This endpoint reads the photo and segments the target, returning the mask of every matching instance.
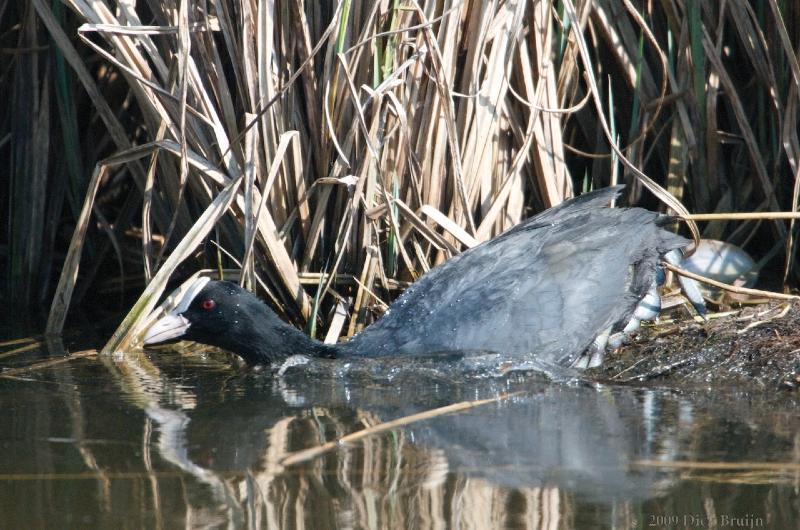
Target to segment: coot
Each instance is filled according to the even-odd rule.
[[[584,194],[529,219],[493,239],[449,259],[420,278],[389,307],[383,317],[348,341],[333,345],[320,343],[280,320],[264,303],[234,283],[198,278],[174,310],[156,322],[143,337],[146,345],[182,338],[216,346],[242,356],[249,364],[274,364],[298,353],[316,357],[345,357],[428,354],[469,351],[496,352],[511,356],[533,356],[542,363],[586,367],[600,365],[606,347],[617,347],[643,320],[655,318],[661,306],[656,285],[663,276],[662,260],[676,255],[689,241],[660,227],[672,219],[640,208],[605,208],[623,187],[619,186]]]

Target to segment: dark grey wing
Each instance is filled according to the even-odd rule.
[[[638,301],[651,283],[660,254],[686,244],[686,240],[656,227],[657,214],[640,209],[598,209],[565,217],[538,229],[521,230],[488,242],[453,258],[430,272],[407,290],[390,308],[385,316],[352,340],[346,350],[365,355],[410,354],[465,350],[494,351],[507,354],[533,354],[545,362],[571,363],[601,331],[629,317]]]

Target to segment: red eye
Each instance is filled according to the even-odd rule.
[[[206,299],[201,302],[201,308],[204,310],[210,310],[214,308],[216,304],[214,300],[212,299]]]

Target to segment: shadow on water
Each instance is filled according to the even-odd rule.
[[[266,528],[736,528],[790,528],[799,516],[800,442],[796,404],[790,394],[776,400],[751,391],[612,386],[584,382],[567,375],[554,379],[537,372],[504,372],[507,366],[490,356],[474,355],[453,359],[446,369],[426,358],[409,361],[317,361],[281,376],[232,369],[224,358],[166,353],[109,358],[90,354],[65,362],[61,344],[50,342],[37,352],[36,369],[13,365],[18,358],[1,349],[0,416],[0,519],[2,528]],[[325,444],[392,420],[459,402],[491,399],[490,403],[380,431],[347,444]],[[313,447],[323,448],[311,456],[297,458]]]

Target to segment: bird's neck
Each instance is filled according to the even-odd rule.
[[[282,321],[270,310],[263,306],[262,316],[256,316],[250,322],[245,324],[249,328],[245,334],[243,343],[239,344],[232,351],[240,355],[250,364],[270,364],[279,363],[291,356],[300,354],[312,357],[327,358],[333,358],[337,356],[337,346],[325,344],[312,338],[290,325]]]

